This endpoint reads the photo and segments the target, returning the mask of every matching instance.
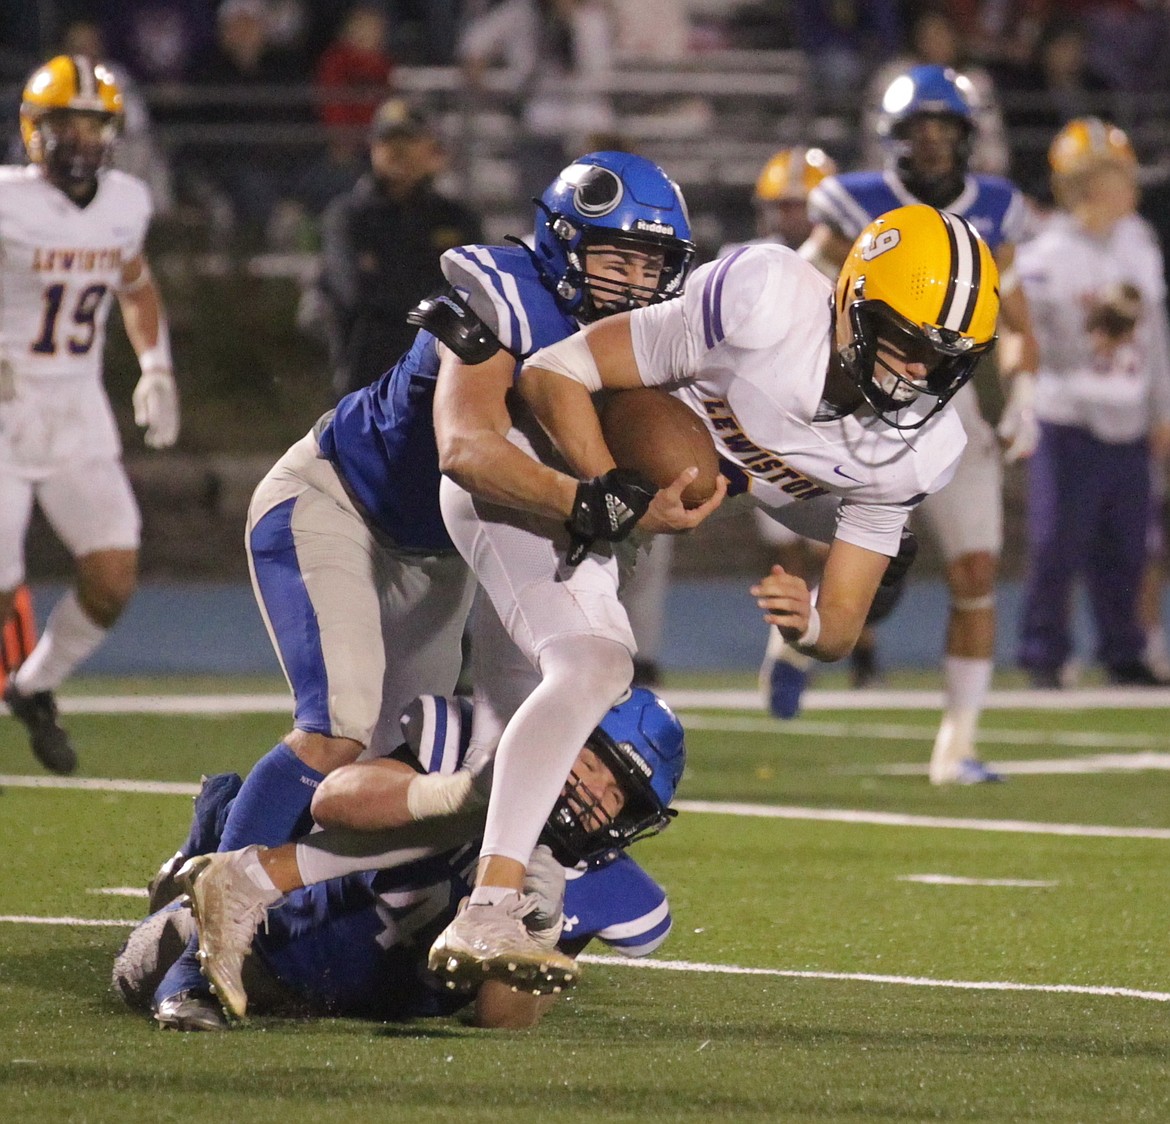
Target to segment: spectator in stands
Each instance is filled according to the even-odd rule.
[[[370,121],[392,82],[394,62],[387,48],[388,25],[382,8],[363,1],[348,12],[335,38],[321,55],[314,70],[313,89],[319,117],[329,130],[323,151],[308,161],[296,181],[295,194],[300,213],[319,215],[333,198],[351,189],[366,168],[366,146]]]
[[[1008,167],[1008,148],[1002,111],[991,74],[966,56],[963,39],[956,21],[943,7],[931,5],[924,8],[911,24],[908,49],[879,68],[869,83],[864,100],[862,130],[864,139],[861,164],[865,167],[881,167],[887,155],[884,141],[877,127],[882,111],[882,99],[894,78],[914,65],[923,64],[947,67],[963,74],[969,82],[976,127],[969,166],[973,172],[1000,175],[1006,174]]]
[[[1086,55],[1086,30],[1079,20],[1062,16],[1051,19],[1042,32],[1035,57],[1029,57],[1023,66],[1000,65],[997,69],[997,81],[1010,107],[1007,116],[1008,131],[1013,140],[1012,163],[1013,177],[1028,194],[1046,204],[1050,202],[1047,153],[1047,140],[1073,119],[1098,113],[1108,90],[1107,84],[1089,65]]]
[[[102,34],[114,57],[139,81],[154,83],[177,83],[195,78],[200,60],[215,39],[216,5],[214,0],[107,0],[96,7],[102,13],[97,17]]]
[[[290,184],[295,161],[288,148],[272,147],[272,126],[306,122],[308,105],[290,87],[303,87],[308,76],[304,60],[293,52],[274,48],[269,44],[265,0],[224,0],[217,11],[215,44],[198,65],[197,80],[210,96],[198,107],[198,124],[220,128],[214,141],[187,155],[199,172],[210,179],[211,189],[227,196],[235,224],[247,240],[260,238],[275,204]]]
[[[1145,638],[1137,616],[1137,596],[1147,558],[1151,456],[1162,466],[1170,453],[1170,355],[1163,259],[1151,230],[1137,214],[1137,160],[1124,132],[1096,118],[1083,118],[1066,125],[1050,148],[1054,196],[1061,212],[1036,239],[1021,246],[1017,262],[1041,344],[1035,407],[1041,426],[1040,444],[1028,467],[1028,572],[1020,630],[1020,661],[1037,687],[1058,688],[1071,653],[1070,619],[1072,586],[1078,576],[1086,579],[1097,632],[1097,656],[1112,683],[1145,687],[1164,683],[1145,660]]]
[[[360,3],[349,10],[336,37],[318,60],[313,74],[313,85],[318,103],[318,114],[322,121],[336,130],[368,127],[385,93],[377,94],[377,88],[391,85],[394,63],[387,49],[387,21],[383,9],[371,3]]]
[[[362,177],[351,191],[334,199],[323,218],[323,258],[319,289],[324,299],[335,392],[338,398],[373,381],[409,349],[416,331],[405,318],[420,299],[444,284],[438,257],[451,247],[482,242],[480,219],[470,209],[436,192],[432,182],[445,166],[445,151],[435,126],[426,116],[400,99],[389,99],[376,112],[370,131],[370,173]]]
[[[565,163],[567,150],[583,151],[585,134],[614,128],[614,114],[608,98],[599,90],[609,78],[613,63],[613,37],[608,8],[601,0],[471,0],[456,52],[471,92],[484,91],[489,69],[501,70],[506,96],[511,98],[522,126],[518,139],[522,197],[537,197]]]
[[[830,100],[853,103],[856,93],[876,66],[892,57],[903,48],[904,36],[899,4],[892,0],[793,0],[791,17],[797,46],[809,56],[813,74],[813,90]]]

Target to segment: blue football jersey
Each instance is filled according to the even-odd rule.
[[[440,473],[431,407],[439,368],[438,342],[428,331],[420,330],[411,349],[387,372],[371,384],[344,397],[318,435],[321,454],[332,462],[369,522],[400,548],[429,552],[454,550],[441,518],[438,499]],[[518,247],[463,246],[446,252],[440,261],[445,275],[508,352],[516,357],[518,373],[521,361],[538,348],[552,344],[577,330],[577,323],[560,309],[526,252]]]
[[[267,928],[258,933],[254,949],[272,975],[311,1009],[330,1013],[379,1018],[418,1017],[451,1013],[469,1001],[448,990],[425,969],[429,946],[452,917],[459,901],[469,893],[480,844],[478,839],[456,849],[389,869],[351,875],[296,891],[269,914]],[[658,947],[670,931],[671,919],[665,891],[627,854],[621,853],[604,865],[567,872],[563,944],[577,951],[595,937],[630,957],[647,954]],[[449,774],[460,766],[470,738],[470,705],[467,701],[424,696],[409,708],[404,725],[408,748],[425,771]]]
[[[920,202],[891,170],[881,172],[856,172],[827,177],[810,192],[808,204],[809,212],[814,221],[824,223],[851,241],[855,240],[869,222],[890,210]],[[1014,185],[1001,177],[971,174],[966,176],[961,194],[943,209],[964,217],[974,226],[993,252],[1001,245],[1018,243],[1023,236],[1027,213],[1022,194]]]

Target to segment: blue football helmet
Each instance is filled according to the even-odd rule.
[[[623,789],[626,802],[612,819],[571,775],[548,821],[544,837],[562,862],[597,864],[608,860],[613,854],[665,828],[677,813],[669,807],[684,771],[686,753],[683,727],[666,703],[648,689],[634,688],[627,699],[613,707],[585,743],[608,766]]]
[[[913,174],[914,169],[910,166],[907,140],[908,126],[913,119],[923,116],[940,116],[955,119],[962,125],[962,135],[956,150],[956,174],[965,174],[977,125],[974,89],[968,79],[951,68],[934,65],[919,65],[911,68],[891,81],[883,96],[877,125],[878,133],[889,144],[898,172]]]
[[[661,301],[680,294],[695,253],[686,205],[680,189],[657,165],[642,157],[615,150],[586,154],[564,169],[536,203],[533,258],[542,278],[564,312],[586,322],[621,311]],[[657,250],[664,252],[663,271],[655,287],[623,285],[624,294],[618,295],[612,282],[602,282],[604,293],[594,288],[599,280],[586,273],[584,251],[591,245],[602,244],[644,251]]]

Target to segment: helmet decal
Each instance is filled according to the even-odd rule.
[[[600,218],[613,212],[621,202],[624,192],[622,180],[607,168],[585,165],[574,165],[561,174],[567,182],[574,183],[573,204],[585,218]]]

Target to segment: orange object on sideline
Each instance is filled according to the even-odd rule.
[[[21,665],[31,652],[37,640],[36,624],[30,591],[25,584],[17,589],[12,610],[4,621],[0,637],[0,691],[6,685],[8,677]]]

